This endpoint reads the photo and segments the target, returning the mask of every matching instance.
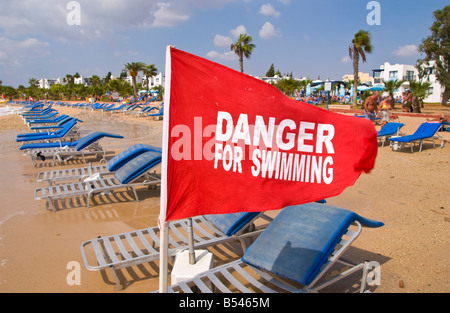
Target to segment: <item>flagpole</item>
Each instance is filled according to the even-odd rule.
[[[170,223],[164,221],[160,221],[160,253],[159,276],[159,293],[167,293],[168,291],[168,234],[168,224]]]
[[[169,125],[170,103],[171,68],[171,63],[170,46],[167,46],[166,51],[166,66],[165,70],[166,74],[165,82],[165,86],[164,107],[165,105],[163,120],[162,151],[161,174],[161,184],[160,207],[159,225],[160,229],[160,253],[159,276],[159,293],[168,293],[168,247],[169,233],[168,229],[169,223],[166,219],[167,213],[167,173],[168,155]]]
[[[195,265],[196,263],[195,253],[194,246],[194,240],[192,222],[192,218],[188,218],[187,221],[188,233],[188,237],[189,255],[189,261],[190,265]]]

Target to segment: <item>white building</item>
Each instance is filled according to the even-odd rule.
[[[42,78],[38,81],[39,87],[39,88],[44,89],[50,89],[54,84],[58,83],[58,80],[60,79],[52,79]]]
[[[142,84],[143,80],[144,79],[140,76],[136,76],[136,85]],[[122,79],[126,81],[130,84],[132,84],[132,77],[130,76],[128,76],[124,78]]]
[[[391,65],[389,62],[385,62],[379,69],[373,69],[373,84],[379,84],[384,82],[382,81],[399,80],[403,80],[404,82],[400,88],[394,93],[394,97],[401,96],[409,87],[409,81],[419,81],[418,71],[414,65],[400,64]],[[428,91],[429,95],[428,97],[424,99],[424,102],[430,102],[434,103],[441,102],[443,90],[443,88],[437,80],[435,73],[434,63],[430,62],[425,69],[429,76],[423,79],[423,81],[429,81],[431,85]]]
[[[90,79],[88,78],[86,78],[82,76],[78,77],[79,78],[74,77],[74,84],[80,84],[85,86],[89,86],[90,82]]]
[[[160,73],[156,75],[149,78],[149,82],[148,85],[150,89],[161,85],[164,86],[165,82],[165,76],[164,76],[161,71]],[[144,74],[144,76],[141,83],[143,88],[146,89],[147,87],[147,82],[146,80],[147,78]]]
[[[369,73],[358,72],[358,77],[360,82],[364,84],[367,84],[372,82],[372,78]],[[347,74],[342,77],[342,81],[347,82],[351,80],[353,81],[354,79],[354,75],[352,74]]]

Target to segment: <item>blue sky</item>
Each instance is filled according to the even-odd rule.
[[[117,77],[127,62],[142,62],[155,65],[159,71],[165,72],[165,47],[169,44],[181,49],[238,70],[238,60],[230,51],[230,43],[235,42],[239,33],[244,32],[251,35],[256,46],[250,59],[244,60],[244,72],[256,76],[264,75],[272,64],[282,73],[293,73],[294,77],[303,77],[339,80],[342,76],[353,72],[352,64],[348,57],[348,47],[355,33],[362,29],[370,32],[374,49],[367,57],[367,63],[360,63],[360,71],[369,72],[386,62],[412,64],[422,57],[416,50],[422,39],[430,34],[429,28],[433,22],[433,11],[448,5],[448,1],[438,0],[423,1],[413,0],[379,0],[380,25],[369,25],[366,18],[375,9],[367,7],[369,0],[132,0],[19,0],[0,2],[0,79],[4,84],[16,87],[20,84],[27,86],[30,78],[56,78],[77,72],[86,77],[93,75],[105,76],[110,70]]]

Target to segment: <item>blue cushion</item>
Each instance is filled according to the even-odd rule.
[[[61,115],[57,117],[52,119],[38,119],[30,121],[28,121],[26,122],[30,124],[47,123],[55,123],[60,121],[69,116],[66,115]]]
[[[217,228],[228,236],[234,235],[238,231],[256,217],[260,212],[239,212],[241,213],[219,214],[205,215],[204,218],[213,224]]]
[[[158,152],[154,151],[148,151],[132,159],[115,172],[114,176],[118,180],[123,184],[127,184],[136,178],[140,176],[161,162],[162,155]]]
[[[332,252],[342,236],[347,230],[349,225],[356,220],[365,226],[372,227],[381,227],[383,223],[366,219],[350,211],[328,205],[316,203],[309,203],[304,205],[285,207],[269,225],[266,229],[246,251],[242,259],[246,263],[259,268],[267,270],[283,277],[291,279],[305,285],[309,284],[315,277]]]
[[[25,141],[40,140],[53,139],[58,139],[64,137],[75,125],[77,121],[75,119],[73,120],[68,122],[64,124],[64,125],[61,129],[56,132],[46,133],[47,132],[37,133],[24,134],[22,135],[17,137],[16,141],[18,142]]]
[[[429,138],[433,136],[438,130],[442,125],[442,123],[427,123],[427,122],[421,124],[414,134],[400,137],[395,137],[388,140],[399,142],[409,142],[417,140]]]
[[[122,136],[109,133],[101,132],[94,132],[78,140],[77,141],[76,150],[79,151],[85,148],[95,142],[104,137],[119,138],[125,138]]]
[[[37,143],[33,143],[23,144],[20,148],[20,150],[33,149],[40,149],[51,148],[66,147],[64,146],[72,147],[76,146],[76,141],[72,142],[51,142],[47,143],[45,142]]]
[[[393,123],[388,123],[379,130],[381,131],[378,131],[377,136],[382,136],[393,135],[397,133],[400,128],[404,126],[404,124],[402,123],[395,123],[391,122]]]
[[[145,152],[150,151],[154,151],[162,153],[161,152],[161,148],[155,147],[149,145],[143,144],[136,144],[118,154],[110,160],[108,161],[107,166],[109,171],[115,171],[130,160],[135,157]]]

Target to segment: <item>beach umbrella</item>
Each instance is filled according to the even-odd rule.
[[[370,89],[368,86],[360,85],[362,86],[358,86],[357,89],[359,91],[363,91],[363,92]]]
[[[344,97],[345,96],[345,92],[344,85],[341,85],[339,89],[339,95],[340,97]]]
[[[350,97],[353,97],[354,88],[352,84],[350,91]]]
[[[378,147],[376,132],[371,121],[334,113],[287,97],[271,85],[219,64],[168,46],[166,55],[165,107],[163,121],[160,211],[160,292],[167,292],[168,274],[168,231],[171,221],[207,214],[222,214],[276,210],[290,205],[307,203],[338,195],[346,188],[353,185],[363,172],[369,172],[373,169]],[[264,165],[269,157],[272,161],[270,168]]]
[[[306,88],[306,96],[310,96],[311,94],[311,86],[309,83]]]
[[[384,90],[384,85],[380,84],[376,84],[378,85],[375,85],[371,87],[370,86],[370,90],[375,91],[380,91]]]

